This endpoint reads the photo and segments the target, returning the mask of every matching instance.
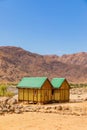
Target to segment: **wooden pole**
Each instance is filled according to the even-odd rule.
[[[23,89],[23,103],[24,101],[24,87]]]
[[[33,104],[34,102],[34,88],[33,90]]]
[[[29,102],[29,87],[28,89],[28,104]]]

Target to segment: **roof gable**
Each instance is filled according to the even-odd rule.
[[[17,86],[19,88],[41,88],[44,83],[47,79],[47,77],[26,77],[22,78],[22,79]]]
[[[54,88],[60,88],[62,84],[66,79],[64,78],[53,78],[51,82]]]

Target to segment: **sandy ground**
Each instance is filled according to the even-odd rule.
[[[7,114],[3,116],[0,116],[0,130],[87,130],[87,115],[82,116],[70,115],[61,115],[54,113],[47,113],[33,112],[29,112],[27,113],[28,112],[21,114]],[[82,107],[84,108],[86,104],[87,107],[87,102],[82,102],[84,103],[68,103],[64,105],[66,105],[74,107],[79,106],[77,107]]]
[[[10,115],[0,116],[0,130],[87,130],[87,116],[81,116],[83,117],[77,116],[73,116],[69,115],[69,116],[64,115],[60,115],[51,113],[50,114],[46,113],[23,113],[25,114],[15,115],[17,114]]]
[[[69,103],[61,104],[59,105],[64,105],[69,106],[75,108],[75,107],[82,108],[83,112],[86,113],[86,116],[85,114],[80,116],[72,115],[61,115],[54,113],[48,113],[32,112],[28,112],[21,114],[7,114],[3,116],[4,115],[0,115],[0,130],[87,130],[87,105],[87,101],[83,101],[79,103],[75,102],[76,103]],[[87,98],[87,91],[84,91],[84,93],[81,93],[81,94],[77,92],[76,93],[74,92],[72,93],[70,98],[75,100],[85,98]],[[53,104],[48,105],[50,106]],[[60,104],[55,104],[58,105]],[[55,105],[54,103],[53,105]]]

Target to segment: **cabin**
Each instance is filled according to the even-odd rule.
[[[52,101],[52,90],[53,88],[48,78],[46,77],[26,77],[22,78],[22,79],[17,86],[18,90],[18,100],[21,101],[28,101],[28,103],[47,103],[51,101]]]
[[[52,100],[56,102],[68,102],[69,101],[70,91],[70,86],[66,79],[64,78],[53,78],[51,82],[54,88],[52,91]]]

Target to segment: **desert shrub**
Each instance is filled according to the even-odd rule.
[[[14,95],[14,93],[7,91],[5,95],[5,96],[9,97],[13,97]]]
[[[73,88],[80,88],[87,87],[87,84],[81,84],[83,83],[78,84],[74,84],[70,83],[70,87]]]
[[[8,85],[4,84],[0,84],[0,96],[7,96],[11,97],[15,94],[9,91],[7,91],[8,87]]]
[[[11,82],[6,84],[9,86],[17,86],[17,83],[13,82]]]
[[[4,84],[0,84],[0,96],[4,96],[6,94],[7,90],[7,86]]]

